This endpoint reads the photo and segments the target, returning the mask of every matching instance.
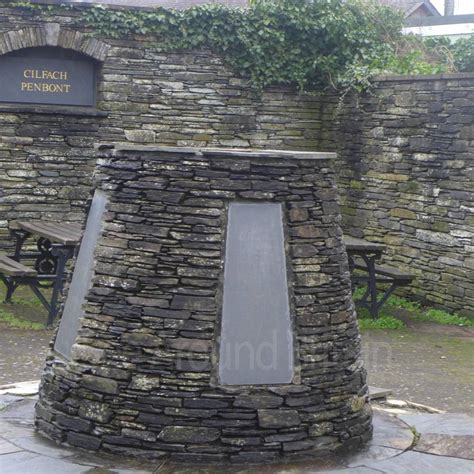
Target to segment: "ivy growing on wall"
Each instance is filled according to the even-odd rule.
[[[237,9],[218,4],[209,4],[181,11],[159,8],[154,11],[134,10],[113,10],[99,6],[83,12],[83,19],[86,25],[106,36],[117,38],[130,37],[138,34],[155,36],[164,50],[208,48],[221,55],[232,67],[250,80],[256,88],[261,89],[269,85],[297,85],[301,90],[327,87],[360,89],[368,85],[367,74],[371,71],[363,69],[379,58],[389,57],[393,51],[393,40],[400,35],[402,18],[394,11],[370,1],[352,0],[344,3],[339,0],[254,0],[248,9]]]
[[[433,60],[418,43],[408,40],[401,35],[403,15],[372,0],[253,0],[247,9],[230,8],[220,4],[201,5],[185,10],[158,8],[152,10],[108,8],[98,5],[89,8],[72,6],[43,6],[22,1],[13,3],[24,8],[39,9],[47,15],[60,8],[77,9],[79,21],[92,31],[106,37],[121,39],[146,36],[163,51],[209,49],[220,55],[225,61],[260,90],[269,85],[284,85],[297,86],[301,90],[332,88],[342,91],[360,91],[370,87],[370,80],[374,75],[384,73],[435,73],[449,70],[449,62]]]

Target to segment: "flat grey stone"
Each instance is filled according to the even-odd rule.
[[[60,447],[55,443],[41,436],[30,430],[29,435],[27,436],[15,437],[11,438],[12,443],[13,443],[21,449],[30,452],[50,457],[58,458],[62,458],[74,455],[74,451]]]
[[[365,465],[371,461],[378,461],[388,459],[400,455],[403,451],[399,449],[390,448],[382,446],[370,446],[369,448],[364,450],[357,454],[351,456],[350,461],[347,465],[349,467],[360,467]]]
[[[474,436],[457,436],[441,434],[423,434],[414,448],[415,451],[445,456],[474,460]]]
[[[13,453],[17,452],[22,451],[22,449],[8,441],[0,439],[0,455],[10,454]]]
[[[380,471],[365,466],[348,469],[334,466],[334,462],[331,462],[326,459],[317,459],[310,461],[278,464],[280,463],[263,464],[248,466],[228,466],[216,465],[200,464],[198,469],[193,465],[178,464],[172,462],[166,463],[156,470],[154,474],[223,474],[291,474],[309,474],[313,473],[324,474],[365,474],[380,473]]]
[[[392,390],[371,386],[369,386],[369,396],[371,400],[385,398],[388,396],[392,395]]]
[[[0,458],[1,464],[1,470],[2,474],[17,474],[20,472],[29,472],[23,467],[28,464],[32,461],[40,457],[39,455],[22,451],[9,454],[2,455]]]
[[[0,412],[0,419],[7,419],[11,420],[14,419],[31,420],[31,424],[33,423],[34,415],[34,406],[36,402],[36,399],[24,398],[26,399],[19,398],[8,405],[5,409]]]
[[[184,442],[197,443],[206,443],[214,441],[218,438],[220,433],[218,429],[213,428],[180,426],[167,426],[160,432],[159,439],[167,442],[186,443]]]
[[[367,467],[372,468],[387,474],[411,474],[415,473],[424,474],[474,474],[474,462],[469,460],[459,459],[409,451],[390,459],[369,463],[365,463]],[[352,473],[349,469],[348,474]]]
[[[33,428],[32,424],[26,424],[14,423],[2,420],[0,420],[0,439],[11,439],[20,437],[29,436],[33,433]]]
[[[276,409],[259,409],[258,414],[259,426],[263,428],[275,429],[276,428],[286,428],[298,426],[301,423],[298,412],[295,410],[290,410],[284,409],[280,410]]]
[[[91,470],[91,466],[75,464],[68,461],[60,460],[36,454],[24,452],[17,452],[19,453],[8,454],[1,457],[1,470],[2,474],[17,474],[21,473],[48,474],[84,474]]]
[[[374,430],[373,437],[368,446],[375,446],[384,447],[401,450],[406,450],[413,444],[414,435],[409,426],[396,417],[390,415],[386,413],[378,411],[374,411],[373,416],[373,424]]]
[[[14,403],[20,399],[18,396],[15,396],[7,394],[8,395],[0,395],[0,412],[4,410],[6,408],[13,403]]]
[[[399,415],[399,418],[409,425],[414,426],[419,433],[424,434],[430,433],[437,434],[474,436],[474,418],[464,414],[447,413],[445,414],[431,414]]]
[[[25,396],[29,396],[36,395],[39,390],[39,380],[23,382],[0,387],[0,395],[10,395]]]
[[[346,469],[326,470],[320,471],[321,470],[313,471],[304,471],[305,473],[310,474],[313,472],[315,473],[322,474],[363,474],[380,473],[380,471],[375,469],[370,468],[366,466],[361,466],[359,467],[350,468]]]

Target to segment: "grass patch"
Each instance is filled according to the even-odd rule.
[[[384,306],[386,308],[403,309],[407,311],[407,315],[415,320],[432,322],[437,324],[446,325],[468,327],[474,327],[474,319],[457,315],[457,314],[434,308],[424,307],[418,302],[409,300],[399,296],[391,295],[387,300]],[[368,311],[364,308],[358,308],[357,311],[361,329],[374,329],[378,328],[389,329],[398,329],[403,326],[403,323],[385,312],[383,307],[379,313],[379,319],[371,319]],[[362,298],[365,293],[365,287],[360,287],[355,290],[353,294],[354,301]],[[400,327],[395,322],[401,323]]]
[[[33,294],[32,293],[31,297],[20,297],[16,297],[15,294],[12,300],[12,304],[14,304],[26,306],[33,308],[43,308],[43,306],[39,299]]]
[[[360,329],[364,330],[371,329],[401,329],[404,327],[404,323],[400,320],[386,313],[382,309],[379,313],[379,317],[376,319],[372,318],[369,312],[366,308],[357,308],[357,313],[359,324]]]
[[[405,326],[402,321],[394,317],[385,315],[380,317],[376,319],[368,318],[359,318],[359,326],[361,330],[378,329],[392,329],[396,330],[401,329]]]
[[[364,296],[366,289],[365,287],[357,287],[353,293],[352,297],[354,301],[361,299]]]
[[[421,313],[413,315],[415,319],[434,322],[439,324],[469,327],[474,327],[474,320],[454,314],[449,313],[443,310],[431,308]]]
[[[412,312],[417,312],[421,310],[421,304],[415,301],[411,301],[401,297],[395,295],[391,295],[387,300],[385,304],[392,307],[405,309]]]
[[[41,323],[34,322],[22,319],[9,312],[4,310],[0,308],[0,322],[1,322],[7,325],[7,327],[14,329],[44,330],[45,329],[45,325]]]
[[[410,449],[414,448],[418,443],[421,437],[421,434],[417,431],[415,426],[410,426],[410,431],[412,432],[413,436],[413,441],[411,447],[410,445]]]
[[[33,308],[43,308],[43,305],[37,297],[28,286],[24,285],[20,285],[15,291],[14,295],[12,299],[12,304],[19,305],[27,306]],[[2,302],[6,293],[6,288],[2,281],[0,284],[0,298]],[[49,297],[51,289],[46,289],[45,293],[46,297]]]

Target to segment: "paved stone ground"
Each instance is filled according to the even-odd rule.
[[[109,474],[219,474],[223,473],[238,474],[342,473],[355,474],[385,473],[390,474],[410,473],[431,474],[465,474],[474,473],[474,419],[466,415],[430,415],[407,412],[403,415],[392,416],[377,408],[374,413],[374,437],[364,452],[349,456],[277,465],[236,466],[180,465],[167,462],[143,462],[104,455],[99,456],[65,446],[58,446],[35,433],[33,427],[33,413],[35,397],[23,397],[0,395],[0,473],[5,474]],[[421,435],[419,441],[414,443],[415,438],[411,426]]]

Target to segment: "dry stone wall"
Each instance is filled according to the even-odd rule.
[[[337,99],[334,95],[302,96],[288,90],[272,89],[257,97],[248,87],[247,82],[231,71],[220,58],[208,52],[159,53],[146,39],[117,40],[88,38],[70,11],[47,19],[17,9],[0,8],[0,54],[24,47],[51,45],[67,47],[93,56],[99,63],[99,112],[68,107],[0,106],[0,248],[8,245],[8,227],[15,219],[42,218],[82,221],[96,158],[95,145],[111,142],[189,146],[222,146],[304,150],[337,150],[340,157],[337,172],[342,202],[343,226],[347,233],[386,243],[386,259],[417,277],[406,291],[429,302],[466,314],[474,314],[473,277],[473,100],[474,77],[468,74],[447,76],[392,78],[377,81],[375,93],[343,106],[337,114]]]
[[[315,97],[301,96],[291,90],[275,89],[258,96],[249,88],[247,82],[231,71],[222,60],[209,52],[159,53],[150,41],[140,40],[119,41],[107,38],[102,41],[93,40],[71,25],[75,19],[66,14],[46,19],[27,13],[23,10],[1,8],[0,13],[0,55],[26,47],[55,46],[70,48],[89,55],[98,60],[98,108],[100,112],[85,108],[17,105],[0,105],[0,168],[4,171],[0,176],[0,211],[0,246],[6,246],[8,223],[21,218],[49,218],[75,221],[84,219],[84,203],[92,184],[92,175],[95,163],[95,145],[106,142],[154,143],[184,146],[209,146],[297,149],[315,149],[319,127],[319,101]]]
[[[345,229],[349,234],[387,244],[385,259],[393,265],[416,275],[416,280],[407,291],[425,301],[467,315],[474,316],[474,76],[470,74],[459,74],[445,77],[387,77],[377,83],[375,96],[366,96],[343,108],[339,123],[333,126],[331,133],[338,145],[327,148],[337,149],[339,156],[339,185]]]

